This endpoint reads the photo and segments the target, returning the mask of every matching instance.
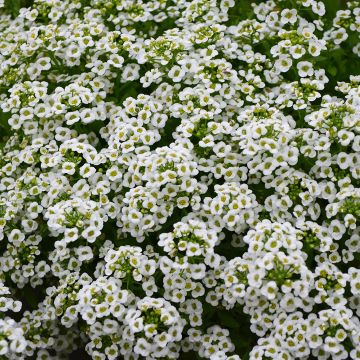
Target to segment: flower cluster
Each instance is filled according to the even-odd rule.
[[[358,73],[360,50],[360,1],[321,0],[145,0],[0,0],[0,359],[25,359],[48,360],[78,358],[98,360],[135,359],[285,360],[298,359],[360,360],[360,77]]]

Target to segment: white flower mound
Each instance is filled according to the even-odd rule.
[[[112,0],[35,0],[29,8],[18,8],[29,1],[0,1],[0,359],[60,360],[90,356],[93,360],[118,359],[195,359],[226,360],[360,359],[360,91],[360,78],[355,72],[360,62],[360,1],[337,2],[345,8],[334,13],[331,1],[299,0],[258,1],[250,6],[247,0],[160,0],[138,1]]]

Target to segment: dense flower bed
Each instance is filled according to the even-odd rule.
[[[271,0],[267,1],[217,0],[0,0],[0,359],[71,359],[75,353],[78,359],[200,359],[223,360],[360,359],[360,74],[360,1]]]

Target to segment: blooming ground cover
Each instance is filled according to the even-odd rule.
[[[0,359],[147,359],[276,360],[309,359],[360,359],[360,43],[360,1],[267,0],[0,0]]]

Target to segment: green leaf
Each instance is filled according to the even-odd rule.
[[[218,313],[218,317],[221,322],[225,327],[230,328],[239,328],[241,324],[240,323],[236,317],[230,313],[226,311],[221,311],[223,312]]]
[[[7,9],[11,13],[14,18],[18,15],[21,5],[21,1],[19,0],[6,0],[5,3],[5,9]]]
[[[337,67],[333,65],[330,65],[328,69],[329,74],[333,76],[337,76],[336,75],[338,72]]]
[[[11,134],[11,128],[9,124],[8,123],[8,119],[10,118],[10,114],[6,113],[5,113],[0,110],[0,138],[3,136],[7,136]]]

